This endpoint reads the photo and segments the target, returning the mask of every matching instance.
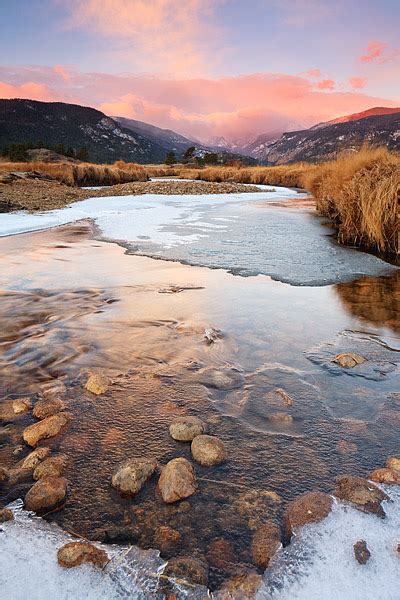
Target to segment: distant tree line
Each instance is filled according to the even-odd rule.
[[[197,166],[214,165],[218,164],[220,161],[217,153],[205,152],[203,156],[199,156],[195,155],[196,149],[195,145],[187,148],[182,157],[182,161],[184,164],[193,163]],[[176,153],[172,150],[166,153],[165,164],[170,165],[174,165],[177,161]]]
[[[3,157],[5,157],[14,162],[23,162],[28,160],[27,150],[43,148],[53,151],[61,155],[79,160],[86,163],[89,159],[89,153],[87,149],[83,147],[76,149],[72,147],[66,147],[63,143],[52,145],[54,144],[48,144],[42,141],[37,142],[13,143],[8,145],[3,148],[1,153]]]

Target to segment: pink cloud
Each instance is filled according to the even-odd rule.
[[[64,78],[51,67],[0,67],[0,97],[27,97],[43,100],[61,100],[95,107],[112,116],[125,116],[175,130],[185,135],[206,141],[216,135],[222,135],[229,139],[244,139],[264,132],[291,130],[310,126],[316,123],[377,106],[394,107],[397,103],[381,98],[372,97],[358,91],[344,92],[335,91],[332,87],[335,83],[330,80],[321,89],[319,81],[317,87],[305,76],[294,76],[276,73],[263,73],[217,79],[207,78],[180,79],[145,75],[114,75],[99,73],[85,73],[69,70],[69,78]]]
[[[321,72],[320,69],[309,69],[305,74],[311,77],[315,77],[318,78],[321,76]]]
[[[353,77],[349,78],[349,84],[351,88],[357,90],[362,89],[366,87],[368,82],[367,78],[363,77]]]
[[[71,75],[68,69],[64,67],[61,65],[55,65],[53,68],[54,73],[58,74],[64,81],[68,81],[71,79]]]
[[[224,0],[140,0],[106,0],[99,5],[98,0],[61,0],[70,12],[69,27],[89,29],[115,41],[120,50],[116,52],[123,60],[138,69],[148,69],[154,72],[160,71],[183,75],[206,72],[210,59],[216,60],[215,44],[219,42],[219,52],[221,52],[221,31],[211,22],[215,7]]]
[[[325,79],[320,81],[316,84],[318,89],[321,90],[334,90],[334,89],[336,85],[335,81],[331,79]]]
[[[381,58],[384,52],[388,45],[379,41],[371,41],[368,45],[365,54],[360,57],[360,62],[370,62],[375,61]]]

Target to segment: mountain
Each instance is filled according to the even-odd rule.
[[[400,107],[395,108],[379,107],[375,107],[358,113],[355,113],[334,119],[327,122],[322,122],[310,128],[313,129],[317,129],[325,127],[329,125],[337,124],[345,122],[355,121],[372,116],[388,115],[393,114],[400,112]]]
[[[126,129],[128,129],[136,135],[142,135],[151,140],[155,143],[164,148],[164,157],[166,152],[172,150],[180,157],[185,151],[189,147],[201,145],[198,141],[190,139],[171,130],[162,128],[140,121],[117,116],[112,118]]]
[[[279,140],[268,145],[263,158],[269,164],[282,164],[300,161],[318,162],[335,158],[338,152],[345,150],[355,150],[365,143],[374,146],[384,145],[393,150],[400,150],[400,109],[384,109],[376,108],[366,112],[341,118],[332,122],[323,123],[309,129],[284,133]],[[365,116],[358,118],[360,114]],[[377,115],[374,111],[379,111]]]
[[[263,161],[265,158],[266,153],[269,146],[280,138],[282,134],[282,130],[278,132],[271,132],[263,134],[257,136],[246,144],[241,146],[240,153],[255,158],[256,160]]]
[[[166,153],[165,146],[157,142],[152,138],[138,132],[134,133],[103,113],[95,109],[78,105],[55,102],[48,103],[22,99],[0,100],[0,149],[14,143],[18,143],[43,141],[47,145],[63,144],[74,149],[84,148],[88,150],[90,161],[105,163],[121,160],[143,163],[163,161]]]

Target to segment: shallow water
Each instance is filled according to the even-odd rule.
[[[32,416],[10,417],[11,399],[28,394],[34,399],[44,384],[57,380],[66,384],[65,403],[73,418],[66,430],[46,445],[69,456],[67,475],[71,487],[65,508],[46,516],[68,530],[100,541],[138,544],[143,548],[156,548],[155,531],[165,523],[182,533],[181,543],[165,556],[197,553],[210,562],[209,586],[216,590],[225,579],[251,563],[250,544],[253,530],[264,518],[281,518],[286,501],[309,489],[332,490],[334,477],[343,471],[364,475],[397,452],[400,405],[399,276],[363,278],[355,282],[323,287],[292,287],[263,276],[243,278],[221,271],[128,255],[121,246],[93,239],[93,230],[89,222],[46,231],[1,238],[0,243],[1,294],[0,301],[0,390],[2,417],[5,426],[0,443],[0,463],[12,466],[28,452],[13,456],[13,449],[21,443],[21,432],[32,420]],[[191,457],[189,446],[172,441],[167,428],[174,417],[187,413],[201,416],[210,432],[221,437],[227,445],[230,460],[215,469],[196,467],[200,492],[179,505],[165,506],[156,493],[156,477],[132,500],[123,499],[108,485],[113,468],[128,457],[154,456],[162,465],[175,456]],[[244,375],[243,387],[228,391],[205,386],[204,368],[239,369]],[[110,375],[114,382],[107,395],[95,398],[82,388],[88,373],[95,369]],[[369,360],[355,369],[342,370],[331,362],[336,353],[350,350],[365,355]],[[232,545],[235,561],[222,567],[209,550],[214,539],[222,537]],[[33,482],[29,479],[3,491],[1,500],[6,503],[24,495]],[[205,343],[204,330],[210,326],[222,331],[222,338],[212,345]],[[274,415],[283,412],[293,418],[283,422]],[[270,491],[280,496],[263,495],[260,491]]]

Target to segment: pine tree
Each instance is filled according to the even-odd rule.
[[[171,150],[171,151],[168,152],[165,159],[165,164],[170,165],[172,165],[176,163],[176,157],[175,152]]]

